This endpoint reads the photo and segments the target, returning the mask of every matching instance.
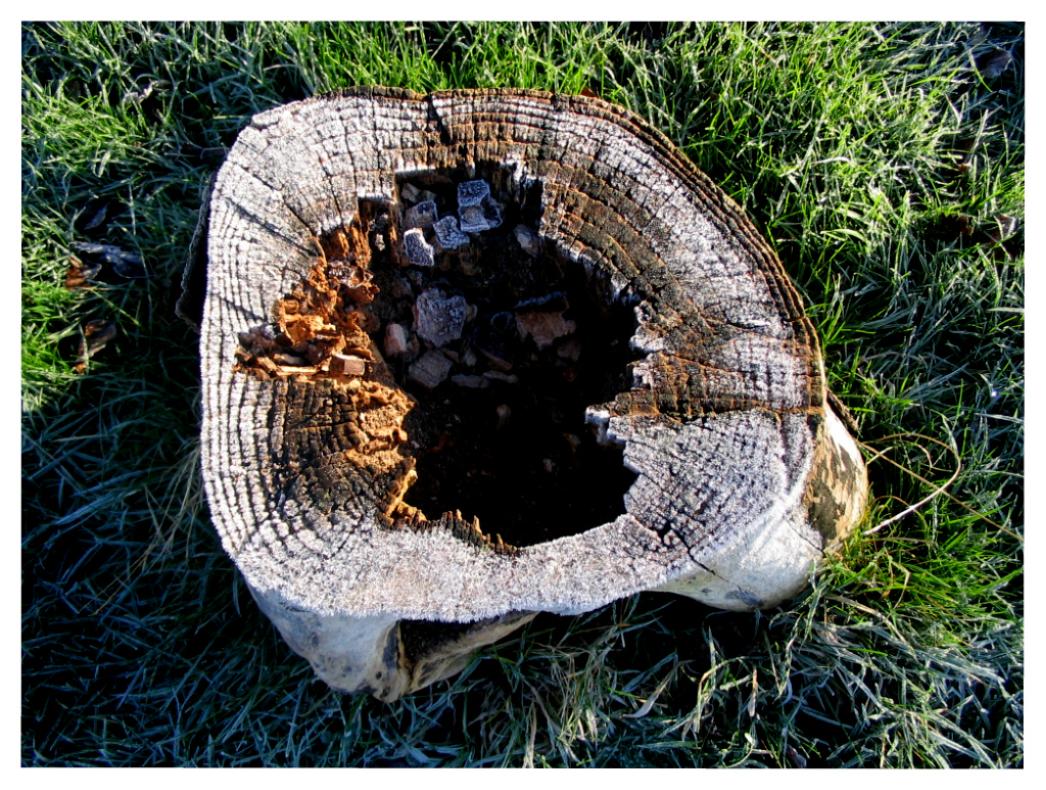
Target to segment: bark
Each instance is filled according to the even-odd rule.
[[[801,590],[817,562],[864,514],[868,480],[858,448],[828,405],[819,341],[779,260],[734,203],[654,130],[628,112],[598,100],[509,90],[447,92],[427,96],[375,88],[308,100],[259,114],[241,134],[216,179],[209,209],[207,293],[201,331],[203,398],[203,475],[214,524],[258,601],[289,642],[331,686],[390,699],[457,671],[474,647],[500,637],[538,612],[580,613],[645,589],[678,592],[715,606],[736,609],[771,606]],[[315,273],[318,241],[358,223],[361,200],[397,203],[399,177],[448,171],[468,178],[495,171],[509,193],[541,187],[540,243],[607,281],[607,298],[634,307],[632,386],[587,412],[606,440],[622,446],[624,464],[637,475],[619,517],[599,527],[536,545],[504,547],[456,513],[424,521],[404,517],[403,496],[413,482],[414,465],[402,418],[410,406],[363,325],[347,320],[354,306],[326,293]],[[287,315],[289,301],[318,311],[310,332],[368,367],[362,378],[323,370],[323,354],[303,365],[244,371],[244,336]],[[368,296],[366,251],[351,251],[360,305]]]

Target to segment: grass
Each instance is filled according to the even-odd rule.
[[[963,24],[513,25],[77,24],[26,25],[22,31],[22,520],[22,761],[24,765],[128,765],[1023,766],[1023,26]],[[249,116],[269,106],[354,84],[386,84],[424,91],[449,87],[512,86],[597,94],[647,117],[736,199],[771,240],[802,293],[823,340],[829,384],[858,420],[869,459],[875,498],[869,520],[799,598],[762,614],[723,614],[682,598],[644,594],[578,618],[541,616],[516,636],[482,651],[463,674],[390,705],[331,692],[294,656],[255,607],[209,524],[197,471],[199,390],[195,334],[173,314],[180,274],[207,182]],[[89,289],[64,286],[74,242],[101,241],[141,255],[145,278],[106,277]],[[117,336],[76,372],[79,339],[90,319],[116,322]],[[948,490],[899,520],[877,527],[949,479],[958,457],[962,469]]]

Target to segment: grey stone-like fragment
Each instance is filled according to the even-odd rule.
[[[452,216],[445,216],[434,223],[433,230],[435,234],[437,246],[442,250],[449,250],[458,249],[469,244],[469,237],[459,229],[458,220]]]
[[[536,257],[540,253],[542,246],[541,238],[537,233],[527,226],[521,224],[514,227],[514,234],[518,242],[525,253],[532,257]]]
[[[424,267],[431,267],[435,265],[435,255],[433,247],[426,241],[420,227],[405,231],[402,242],[402,249],[404,258],[409,264]]]
[[[425,200],[407,209],[404,215],[404,224],[406,228],[426,228],[432,226],[436,221],[438,216],[436,204],[430,200]]]
[[[387,356],[400,356],[406,353],[409,349],[409,338],[407,330],[403,325],[396,323],[391,323],[386,326],[384,341],[384,351]]]
[[[468,304],[462,295],[447,297],[440,289],[428,289],[419,295],[414,307],[415,331],[422,338],[438,348],[460,338],[468,316]]]
[[[408,373],[409,378],[429,389],[433,389],[445,380],[452,366],[451,361],[437,350],[429,350],[410,366]]]
[[[489,380],[480,375],[472,374],[456,374],[451,377],[451,382],[457,386],[469,389],[483,389],[489,387]]]
[[[497,381],[509,384],[516,384],[520,381],[517,375],[500,371],[491,370],[483,373],[483,377],[492,381]]]
[[[400,189],[400,195],[403,200],[409,203],[414,203],[419,200],[421,191],[415,185],[407,183],[402,185]]]
[[[490,198],[490,186],[484,179],[477,179],[459,183],[457,189],[458,202],[459,208],[481,205],[484,201]]]
[[[466,232],[478,233],[489,229],[481,206],[468,206],[459,209],[460,223],[461,228]]]
[[[461,230],[468,233],[478,233],[498,227],[502,220],[500,207],[491,197],[489,184],[481,179],[458,183],[458,208]]]
[[[471,206],[459,209],[460,225],[462,231],[469,233],[478,233],[496,228],[500,225],[502,220],[500,206],[491,201],[479,206]]]

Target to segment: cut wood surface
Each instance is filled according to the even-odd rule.
[[[256,115],[231,150],[215,182],[210,206],[206,303],[202,325],[203,475],[214,524],[260,605],[327,683],[348,691],[367,690],[387,700],[457,671],[470,652],[542,612],[577,614],[645,589],[682,593],[719,608],[748,609],[776,604],[805,585],[815,563],[862,516],[868,489],[862,457],[839,419],[829,409],[819,342],[784,268],[737,206],[662,136],[627,111],[594,99],[509,90],[440,92],[426,97],[405,91],[364,89],[287,105]],[[427,177],[457,180],[462,227],[489,255],[493,238],[515,245],[513,255],[552,256],[585,275],[594,294],[634,316],[626,384],[583,416],[633,477],[618,514],[606,523],[528,545],[486,531],[472,513],[423,511],[407,502],[419,485],[419,442],[408,416],[447,388],[504,387],[520,369],[497,368],[497,355],[479,356],[485,369],[454,371],[468,352],[449,347],[478,320],[467,308],[478,300],[434,289],[422,291],[420,320],[431,324],[412,352],[402,323],[378,324],[373,300],[382,298],[378,261],[439,278],[444,257],[469,272],[466,235],[421,204]],[[512,327],[533,352],[584,359],[600,333],[585,328],[567,303],[520,306]],[[540,204],[534,226],[508,227],[514,204],[538,193]],[[467,208],[460,183],[491,183],[493,195]]]

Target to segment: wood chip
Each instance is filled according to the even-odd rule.
[[[410,366],[408,373],[409,378],[428,389],[433,389],[440,385],[447,377],[452,366],[452,362],[436,350],[429,350]]]
[[[409,350],[409,336],[407,330],[403,325],[396,323],[391,323],[386,326],[384,338],[384,350],[386,355],[392,357],[400,356],[406,354]]]
[[[468,305],[463,296],[447,296],[441,289],[428,289],[420,294],[414,306],[415,330],[418,336],[437,347],[445,345],[460,338],[468,316]]]
[[[334,354],[330,360],[329,371],[335,375],[340,375],[358,377],[365,375],[367,368],[366,360],[352,355]]]
[[[420,228],[412,228],[404,233],[402,241],[402,251],[403,259],[410,265],[429,268],[435,265],[434,249],[425,239],[423,232]]]
[[[409,208],[404,214],[404,227],[409,229],[430,227],[436,222],[438,214],[435,202],[430,200],[425,200]]]
[[[456,374],[450,377],[451,382],[457,386],[468,389],[483,389],[489,386],[489,379],[481,375],[469,374]]]
[[[114,322],[103,319],[94,319],[86,323],[82,329],[83,335],[81,340],[77,362],[74,366],[74,371],[78,373],[86,372],[89,360],[104,348],[110,341],[116,337],[117,329]]]
[[[535,257],[540,254],[543,245],[540,236],[527,226],[521,224],[514,227],[514,235],[521,248],[531,257]]]
[[[576,328],[575,321],[564,318],[562,312],[526,312],[516,314],[517,326],[521,335],[528,336],[534,340],[540,350],[552,346],[560,338],[573,333]]]
[[[71,255],[65,281],[65,287],[71,290],[88,286],[97,276],[101,268],[100,264],[90,265],[85,265],[76,255]]]

